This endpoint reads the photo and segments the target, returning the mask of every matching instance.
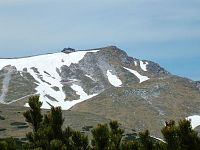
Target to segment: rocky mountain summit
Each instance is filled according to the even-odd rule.
[[[29,96],[39,94],[43,104],[42,108],[48,109],[52,106],[61,106],[63,110],[70,110],[70,113],[74,113],[97,116],[106,120],[113,119],[119,120],[125,128],[137,130],[150,129],[154,135],[160,136],[156,131],[161,128],[166,120],[173,119],[178,120],[182,118],[190,117],[196,115],[200,115],[200,99],[199,82],[195,82],[191,80],[173,75],[157,64],[151,61],[129,57],[124,51],[114,46],[85,50],[77,50],[69,48],[65,48],[62,52],[30,57],[7,59],[0,59],[0,103],[5,104],[2,108],[10,106],[20,108],[27,107],[27,100]],[[192,124],[195,129],[199,124]]]
[[[60,106],[64,109],[68,109],[76,103],[83,101],[96,95],[111,87],[125,87],[133,83],[140,83],[153,78],[171,75],[157,64],[146,60],[144,61],[129,57],[125,52],[114,46],[82,51],[76,51],[71,48],[65,49],[60,53],[49,54],[17,59],[0,59],[0,67],[1,69],[0,74],[1,76],[0,81],[2,89],[0,94],[2,95],[0,101],[3,103],[11,103],[31,94],[40,94],[43,104],[43,108],[50,108],[50,106]],[[13,67],[15,71],[5,73],[6,68],[7,69],[13,70]],[[7,91],[6,89],[12,89]]]

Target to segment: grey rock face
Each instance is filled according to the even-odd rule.
[[[2,84],[2,88],[0,98],[0,102],[3,103],[4,103],[5,98],[8,92],[9,85],[11,78],[11,74],[16,72],[16,68],[12,66],[8,65],[10,66],[5,66],[2,70],[4,74],[4,76]]]
[[[0,99],[1,103],[7,103],[17,100],[15,99],[20,99],[20,98],[28,95],[33,94],[37,91],[35,90],[36,86],[36,82],[32,76],[27,72],[26,71],[22,72],[17,71],[16,67],[8,65],[3,68],[2,69],[0,72],[0,76],[2,76],[1,85],[1,94]]]
[[[163,68],[159,66],[160,65],[151,61],[148,61],[149,64],[147,66],[148,71],[154,74],[155,75],[170,75],[170,73]]]
[[[72,92],[70,86],[74,83],[75,83],[81,86],[87,94],[91,94],[100,93],[106,89],[110,88],[112,85],[109,83],[107,75],[107,71],[109,70],[112,74],[117,76],[123,83],[122,87],[123,86],[127,86],[133,83],[139,83],[139,79],[133,74],[123,68],[124,67],[130,68],[138,71],[139,72],[152,77],[152,76],[169,75],[169,73],[158,65],[158,64],[148,61],[149,65],[147,65],[148,72],[144,72],[140,67],[139,62],[139,60],[135,58],[129,57],[125,52],[114,46],[109,46],[111,47],[100,48],[98,52],[96,53],[87,53],[82,60],[80,60],[78,64],[72,64],[68,67],[69,66],[62,66],[61,69],[62,84],[63,84],[65,88],[65,92],[67,89],[69,90],[65,93],[67,98],[77,98],[75,92],[72,96],[71,94]],[[136,61],[139,65],[135,66]]]

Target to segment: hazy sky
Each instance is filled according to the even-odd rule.
[[[69,46],[74,48],[81,49],[101,47],[109,45],[115,45],[126,51],[131,56],[143,59],[149,59],[157,62],[171,72],[175,74],[191,78],[195,80],[200,80],[200,71],[199,67],[200,63],[200,0],[41,0],[0,0],[0,57],[8,57],[21,56],[59,51],[65,47]]]

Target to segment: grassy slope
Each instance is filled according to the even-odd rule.
[[[200,108],[199,110],[200,102],[200,92],[189,82],[191,81],[178,77],[175,76],[167,78],[155,82],[153,79],[142,84],[135,85],[125,88],[112,88],[107,90],[101,94],[89,100],[79,104],[72,108],[72,111],[86,112],[90,112],[107,118],[119,120],[123,126],[134,129],[139,130],[149,129],[153,135],[161,136],[160,131],[161,127],[163,127],[165,121],[171,119],[178,120],[187,116],[195,114],[200,114]],[[136,89],[136,93],[134,89]]]
[[[0,122],[0,129],[7,129],[3,131],[0,131],[0,138],[7,137],[11,137],[9,136],[16,137],[25,137],[25,134],[30,131],[31,131],[31,128],[26,126],[28,125],[25,121],[24,117],[23,116],[23,112],[29,108],[13,105],[6,105],[0,104],[0,117],[1,115]],[[105,118],[94,114],[88,113],[84,113],[68,111],[63,111],[63,117],[65,118],[64,127],[70,126],[71,127],[80,130],[82,130],[83,127],[88,126],[95,126],[99,123],[104,123],[109,121],[109,120]],[[41,112],[45,113],[49,110],[44,110]],[[1,119],[2,117],[6,119],[5,120]]]

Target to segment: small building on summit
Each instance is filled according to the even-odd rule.
[[[68,47],[70,48],[64,48],[61,52],[68,54],[76,51],[75,49]]]

